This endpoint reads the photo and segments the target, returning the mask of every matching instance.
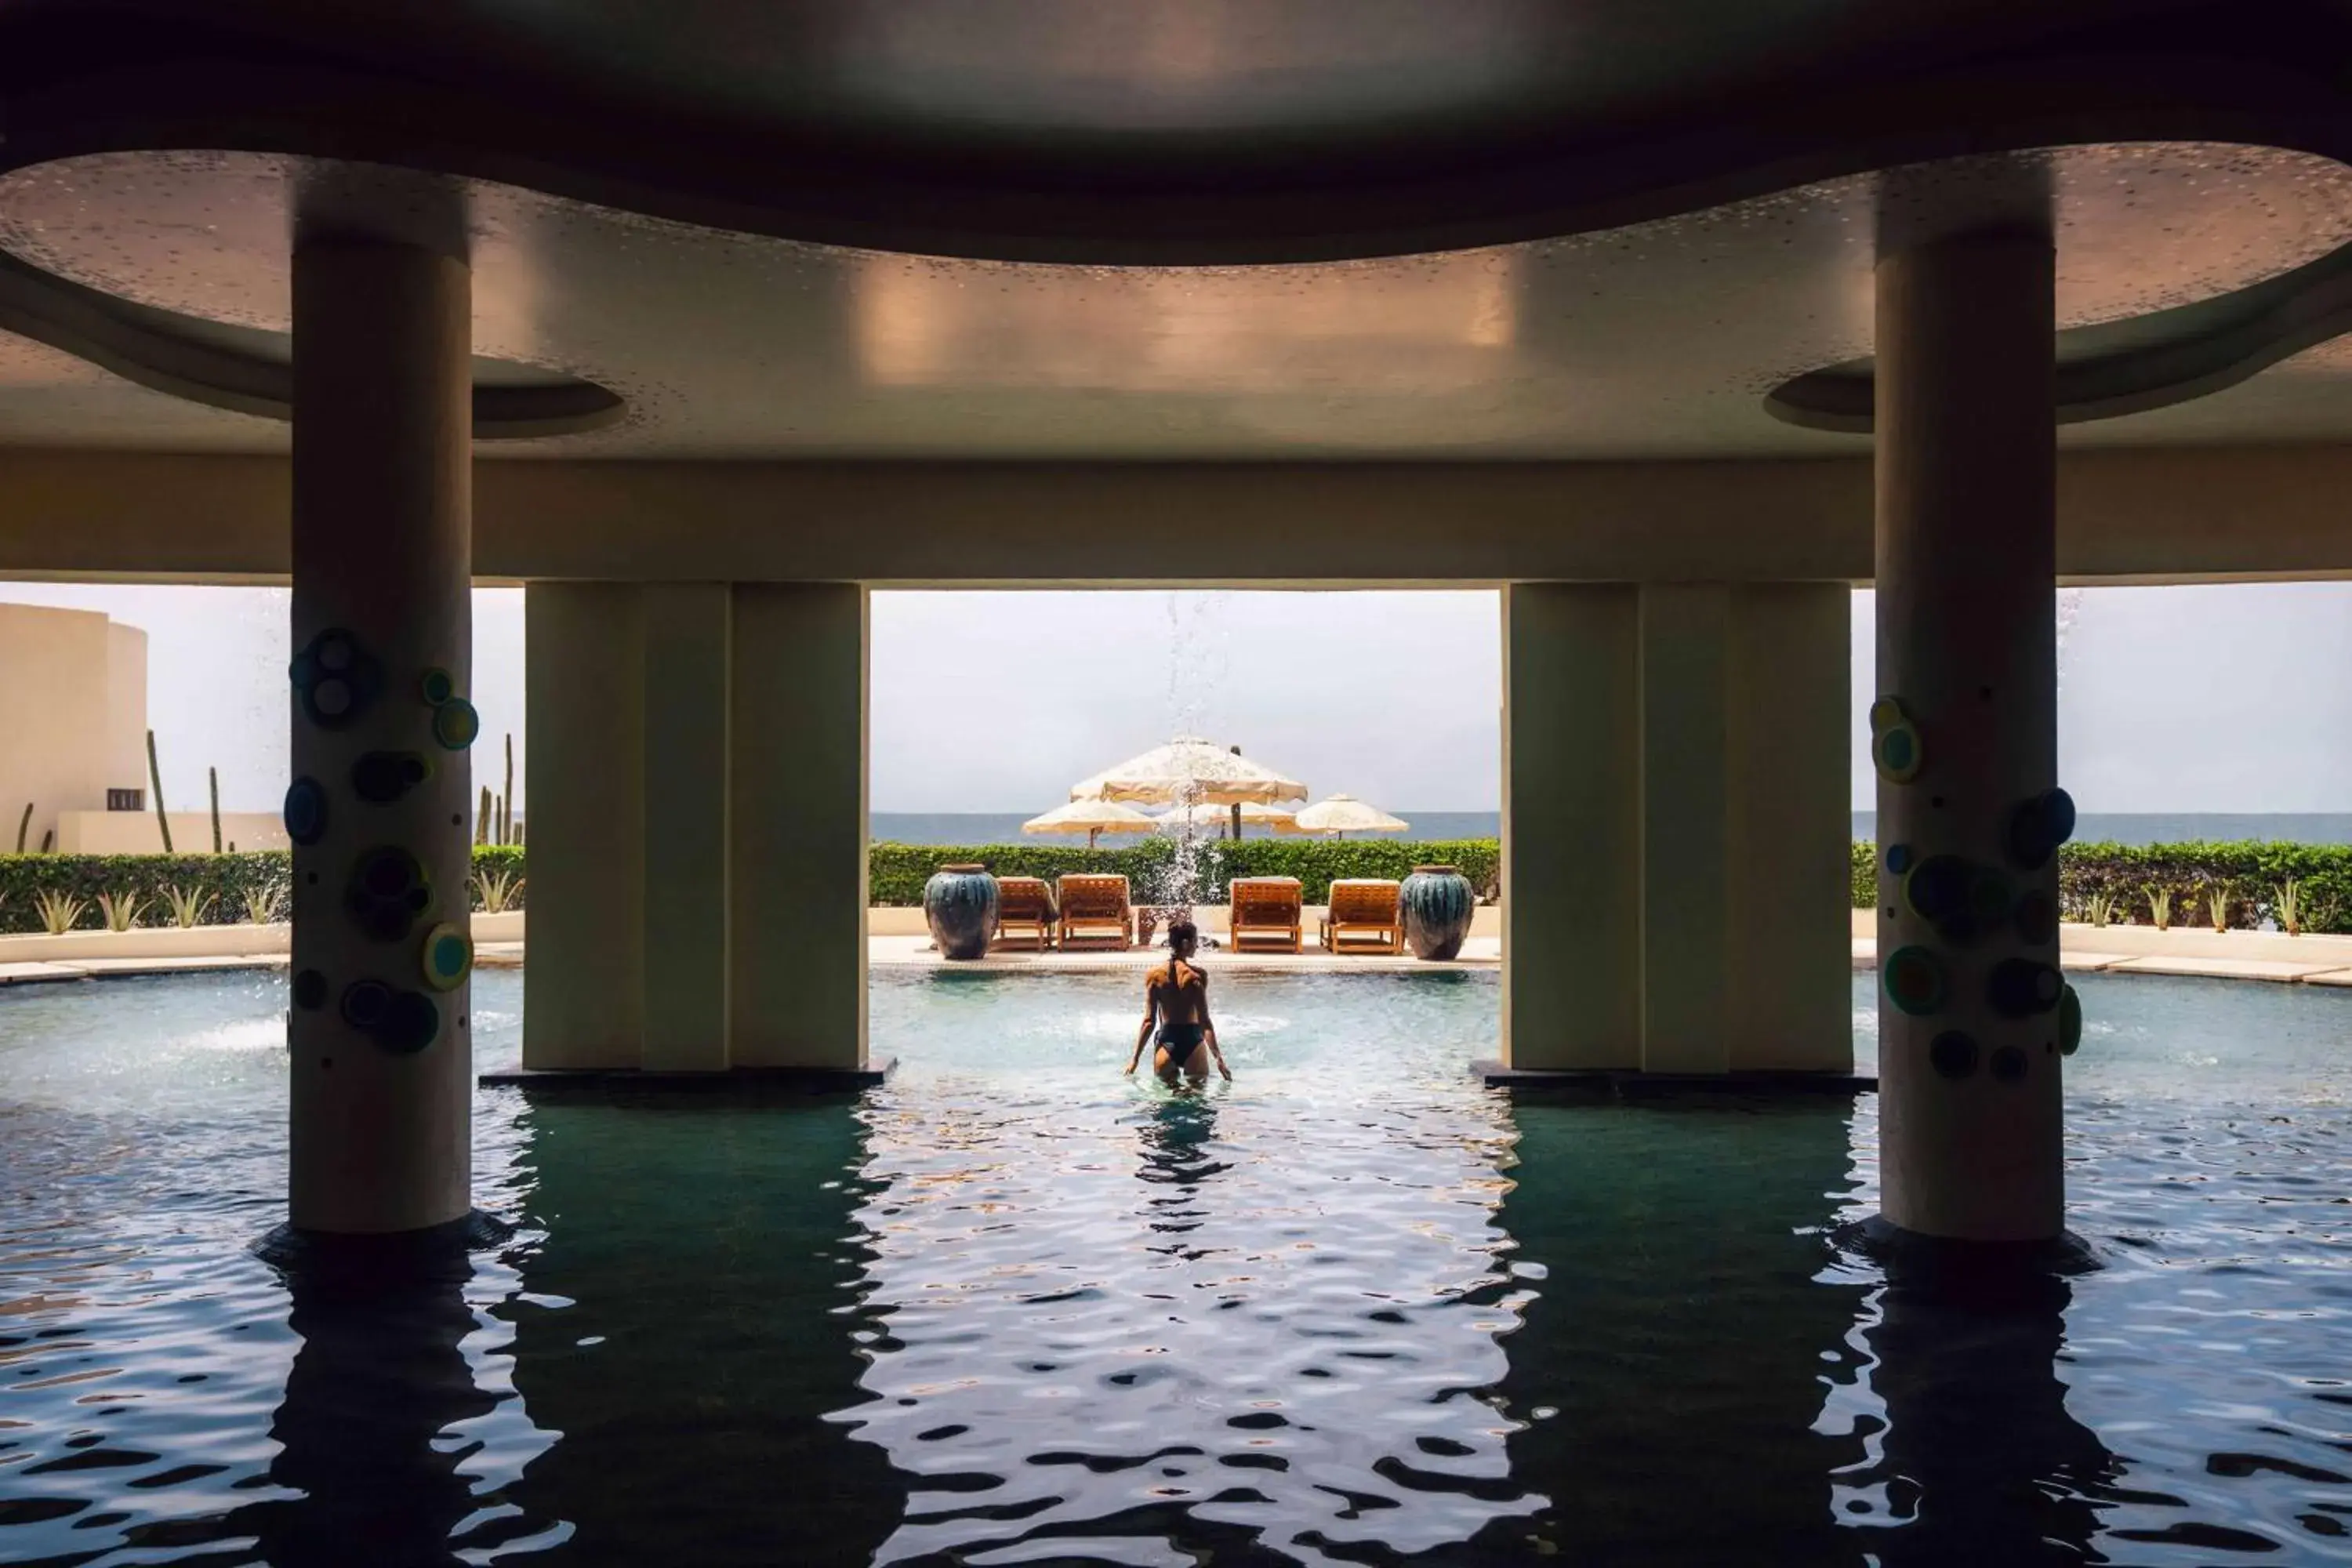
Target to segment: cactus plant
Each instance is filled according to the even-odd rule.
[[[485,785],[480,788],[478,808],[474,840],[477,845],[487,845],[489,841],[490,822],[493,806],[492,792]]]
[[[223,838],[220,814],[216,768],[207,767],[213,851],[215,855],[223,853]]]
[[[514,753],[511,732],[507,732],[504,737],[504,785],[501,800],[500,844],[512,844],[514,785]]]
[[[84,901],[60,890],[46,890],[37,897],[36,903],[45,932],[51,935],[60,935],[73,928],[86,909]]]
[[[20,816],[19,826],[16,833],[15,849],[17,854],[25,853],[26,840],[29,826],[29,822],[34,807],[34,803],[27,801]]]
[[[135,894],[126,890],[119,894],[100,893],[98,900],[106,929],[114,932],[122,932],[132,929],[142,900]]]
[[[169,854],[174,852],[161,783],[154,732],[151,729],[146,731],[146,747],[156,816],[161,832],[163,852]]]

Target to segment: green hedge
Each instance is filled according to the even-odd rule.
[[[1306,902],[1323,902],[1331,879],[1354,877],[1402,879],[1416,864],[1443,863],[1457,865],[1484,898],[1493,899],[1499,889],[1499,841],[1493,839],[1407,842],[1263,838],[1202,845],[1199,863],[1204,902],[1222,902],[1232,877],[1286,875],[1300,878]],[[1139,899],[1151,896],[1164,882],[1176,848],[1172,841],[1157,837],[1136,847],[1103,849],[1026,845],[927,846],[878,843],[870,849],[869,900],[875,906],[919,906],[925,882],[944,863],[978,862],[996,874],[1032,876],[1050,880],[1067,872],[1099,872],[1127,875]]]
[[[2352,933],[2352,846],[2236,840],[2137,846],[2108,842],[2069,844],[2059,855],[2061,906],[2065,920],[2091,921],[2095,897],[2110,900],[2109,920],[2116,924],[2153,924],[2150,892],[2160,889],[2172,893],[2170,924],[2210,929],[2209,889],[2221,883],[2228,895],[2227,915],[2231,928],[2248,929],[2280,921],[2279,889],[2292,878],[2296,883],[2301,930],[2312,932]],[[1876,847],[1867,840],[1852,846],[1852,892],[1854,908],[1869,908],[1877,901]]]
[[[37,901],[44,892],[61,892],[84,903],[74,930],[105,930],[98,896],[131,894],[141,901],[134,923],[142,928],[173,925],[166,888],[198,890],[212,902],[203,922],[215,925],[247,921],[247,892],[274,892],[281,921],[290,874],[290,853],[281,850],[211,855],[143,855],[92,856],[53,854],[0,855],[0,933],[40,932],[44,928]],[[526,860],[524,847],[478,846],[473,850],[475,868],[521,877]],[[520,908],[525,902],[520,889],[509,907]],[[472,891],[472,907],[480,908],[478,887]]]

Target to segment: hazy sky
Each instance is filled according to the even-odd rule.
[[[1498,599],[1490,593],[884,593],[873,603],[873,808],[878,811],[1039,811],[1059,802],[1074,780],[1182,731],[1241,746],[1325,794],[1339,789],[1396,810],[1492,810],[1499,801]],[[2086,811],[2352,811],[2352,584],[2084,590],[2062,645],[2062,778]],[[150,632],[150,712],[173,807],[199,807],[207,764],[220,768],[225,808],[274,810],[284,791],[287,728],[285,598],[283,590],[0,584],[0,600],[97,608]],[[498,786],[499,737],[514,734],[523,802],[522,592],[477,590],[474,698],[484,718],[477,781]],[[1853,805],[1872,801],[1864,712],[1871,691],[1871,595],[1855,595]]]

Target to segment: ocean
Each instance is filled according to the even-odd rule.
[[[2352,845],[2352,814],[2121,814],[2086,813],[2081,817],[2075,836],[2078,841],[2105,840],[2129,844],[2247,839]],[[873,812],[869,827],[875,841],[923,845],[959,845],[1024,842],[1021,825],[1031,813],[898,813]],[[1491,837],[1500,833],[1500,812],[1401,810],[1395,814],[1412,825],[1406,841]],[[1875,812],[1853,812],[1853,836],[1860,840],[1874,837]],[[1106,847],[1135,842],[1133,838],[1106,837]],[[1246,837],[1264,837],[1264,830],[1251,828]]]

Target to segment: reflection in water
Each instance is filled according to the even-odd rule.
[[[269,1435],[281,1447],[268,1479],[297,1495],[247,1504],[229,1516],[227,1534],[253,1536],[272,1568],[344,1568],[356,1560],[399,1564],[455,1562],[450,1544],[462,1522],[482,1507],[460,1466],[472,1451],[440,1440],[453,1426],[489,1415],[499,1401],[478,1387],[460,1345],[478,1326],[460,1279],[426,1284],[394,1295],[353,1298],[298,1278],[293,1281],[290,1327],[300,1340]]]
[[[2114,1486],[2123,1468],[2093,1432],[2069,1415],[2057,1370],[2071,1289],[2063,1279],[2043,1276],[1992,1299],[1965,1299],[1915,1284],[1888,1283],[1874,1290],[1856,1340],[1870,1358],[1852,1388],[1832,1398],[1867,1448],[1864,1459],[1844,1468],[1832,1482],[1841,1515],[1850,1525],[1888,1527],[1868,1543],[1891,1564],[1976,1562],[2021,1564],[2097,1561],[2100,1501],[2125,1497]]]
[[[1512,1268],[1527,1290],[1497,1404],[1522,1425],[1510,1440],[1511,1473],[1550,1495],[1553,1504],[1517,1544],[1571,1560],[1601,1560],[1640,1542],[1645,1563],[1730,1563],[1765,1560],[1811,1563],[1849,1560],[1832,1517],[1824,1477],[1843,1453],[1813,1430],[1824,1375],[1839,1362],[1858,1292],[1813,1284],[1849,1168],[1848,1109],[1842,1103],[1691,1102],[1640,1106],[1522,1104],[1515,1112],[1521,1132],[1503,1219],[1517,1243]]]
[[[852,1436],[868,1398],[857,1387],[864,1357],[888,1346],[886,1326],[864,1303],[857,1275],[867,1247],[852,1212],[868,1197],[864,1130],[852,1104],[838,1100],[748,1107],[649,1100],[635,1103],[532,1105],[530,1156],[538,1179],[528,1219],[546,1231],[515,1304],[514,1380],[538,1422],[563,1437],[511,1490],[525,1508],[573,1524],[589,1561],[625,1563],[864,1564],[904,1510],[908,1489],[877,1448]]]

